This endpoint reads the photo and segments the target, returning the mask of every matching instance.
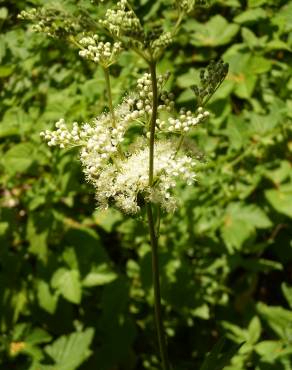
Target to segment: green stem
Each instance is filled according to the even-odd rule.
[[[180,12],[177,20],[175,25],[173,29],[172,35],[175,36],[177,33],[180,25],[183,19],[184,13],[182,12]]]
[[[150,122],[149,130],[150,134],[149,143],[149,186],[151,187],[153,184],[154,162],[154,151],[155,135],[156,121],[157,117],[158,101],[157,80],[156,71],[156,62],[153,61],[149,63],[151,77],[152,85],[152,112]]]
[[[161,311],[161,305],[160,282],[159,276],[158,253],[158,240],[155,231],[155,227],[151,203],[147,203],[146,207],[147,209],[148,224],[151,244],[152,252],[152,275],[154,291],[154,305],[156,326],[159,348],[162,366],[162,370],[168,370],[170,369],[168,360],[164,330]]]
[[[109,68],[107,67],[103,67],[104,74],[105,78],[106,88],[108,100],[109,109],[112,120],[112,124],[113,128],[116,128],[116,119],[114,111],[113,104],[111,88],[110,79]],[[120,158],[124,158],[124,154],[119,144],[117,147],[117,148]]]
[[[147,209],[147,214],[152,254],[152,269],[154,293],[154,304],[156,327],[160,353],[162,366],[162,370],[168,370],[170,369],[168,360],[164,330],[161,311],[161,305],[160,282],[159,276],[158,253],[158,238],[155,231],[155,225],[151,203],[147,203],[146,207]],[[156,70],[156,62],[152,60],[149,64],[152,84],[152,112],[150,120],[149,133],[150,131],[149,148],[149,186],[153,187],[154,169],[154,154],[155,132],[157,115],[158,101],[157,81]]]
[[[175,153],[175,157],[176,157],[178,153],[182,146],[185,136],[185,134],[181,134],[181,135],[177,148]]]
[[[116,121],[113,107],[112,96],[110,81],[110,77],[108,68],[104,67],[103,68],[105,78],[107,94],[109,107],[110,112],[112,119],[114,129],[116,126]]]

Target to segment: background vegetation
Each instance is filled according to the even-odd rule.
[[[189,87],[198,81],[200,69],[219,56],[231,66],[226,80],[207,107],[213,114],[209,122],[197,128],[187,144],[198,152],[201,162],[197,185],[181,190],[182,207],[173,215],[164,215],[161,226],[160,253],[162,288],[170,356],[175,370],[198,369],[205,355],[223,334],[227,337],[226,349],[234,343],[245,342],[226,370],[292,370],[292,171],[291,167],[292,147],[292,74],[292,0],[214,0],[209,7],[196,10],[184,23],[174,45],[168,49],[158,69],[162,72],[169,70],[172,74],[169,86],[176,94],[178,104],[192,107],[194,96]],[[102,111],[105,105],[102,70],[79,57],[76,48],[30,31],[30,27],[16,19],[21,9],[53,2],[12,0],[0,3],[0,120],[0,193],[0,363],[2,369],[33,370],[111,370],[158,369],[152,299],[150,248],[145,225],[141,219],[126,218],[117,211],[99,212],[96,208],[93,190],[84,182],[76,153],[49,149],[39,138],[39,132],[52,126],[61,116],[72,121],[83,121]],[[124,52],[118,64],[112,68],[114,100],[119,102],[126,88],[131,88],[146,66],[131,53]],[[145,21],[158,14],[174,14],[169,1],[136,0],[136,10]],[[96,4],[84,0],[62,2],[69,12],[78,13],[80,7],[88,10],[93,18],[99,19],[101,12]]]

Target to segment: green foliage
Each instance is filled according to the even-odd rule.
[[[198,182],[193,188],[181,189],[181,206],[174,215],[162,215],[161,226],[160,269],[170,357],[175,369],[215,369],[212,360],[220,370],[289,370],[292,362],[291,224],[292,214],[292,101],[291,96],[292,2],[279,0],[220,1],[213,0],[208,7],[197,7],[185,20],[174,44],[167,48],[159,65],[160,72],[170,70],[172,75],[168,83],[177,96],[177,103],[193,107],[196,100],[191,86],[200,84],[200,70],[205,69],[210,60],[221,57],[230,67],[226,80],[207,104],[213,117],[196,129],[185,145],[199,157]],[[13,1],[0,7],[0,82],[2,86],[0,109],[0,246],[0,367],[23,370],[126,369],[159,369],[152,316],[153,308],[150,249],[146,226],[142,220],[123,217],[118,211],[99,212],[96,208],[93,190],[84,182],[75,152],[50,151],[39,139],[39,132],[48,128],[59,118],[84,121],[101,112],[106,105],[102,71],[79,57],[75,47],[33,32],[15,17],[26,5],[40,6],[54,2],[34,1]],[[112,71],[114,101],[119,102],[145,68],[144,63],[126,50]],[[174,15],[169,1],[133,1],[141,19],[150,20],[157,14]],[[96,20],[104,13],[105,4],[83,0],[78,2],[66,1],[62,6],[74,16],[82,11]],[[217,341],[216,349],[203,360]],[[226,336],[225,344],[217,339]]]

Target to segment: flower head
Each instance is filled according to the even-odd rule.
[[[195,163],[192,158],[186,155],[182,155],[176,156],[176,152],[173,143],[166,141],[157,141],[155,146],[154,169],[154,186],[149,187],[148,178],[149,148],[141,142],[139,146],[126,158],[119,161],[117,167],[110,165],[104,168],[99,177],[93,182],[96,189],[96,195],[98,202],[103,208],[107,208],[111,200],[122,210],[127,213],[134,214],[140,210],[139,199],[140,194],[147,201],[158,204],[164,209],[169,211],[175,209],[177,203],[172,191],[176,186],[178,180],[182,180],[190,184],[195,180],[195,173],[194,171]]]
[[[152,110],[152,87],[149,74],[145,74],[138,80],[136,92],[129,95],[114,111],[114,121],[111,113],[104,113],[97,117],[90,123],[79,125],[75,122],[70,128],[62,118],[55,125],[56,129],[52,131],[46,130],[40,134],[47,141],[49,146],[57,146],[61,148],[80,147],[80,158],[86,178],[96,188],[96,198],[101,208],[107,208],[110,204],[114,204],[123,211],[130,214],[139,212],[141,205],[140,199],[157,204],[167,211],[174,210],[177,204],[174,189],[179,181],[191,185],[195,179],[195,163],[192,157],[182,151],[178,152],[178,145],[175,140],[163,138],[165,135],[173,132],[180,135],[184,134],[192,127],[207,117],[210,114],[199,107],[197,115],[181,110],[177,119],[170,117],[166,120],[157,120],[159,136],[156,140],[154,150],[154,161],[153,184],[149,187],[149,149],[147,135],[143,135],[126,148],[121,147],[130,126],[137,120],[144,125]],[[168,112],[173,109],[173,95],[164,90],[167,75],[157,77],[159,96],[159,111],[164,110]]]
[[[98,35],[88,36],[82,38],[79,42],[82,46],[84,48],[78,52],[80,56],[90,60],[101,65],[105,68],[107,68],[116,61],[118,56],[122,50],[121,42],[115,42],[113,43],[100,41]]]

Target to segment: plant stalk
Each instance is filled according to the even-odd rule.
[[[113,128],[116,128],[116,119],[113,106],[112,94],[110,80],[110,76],[108,67],[103,67],[104,74],[105,78],[106,88],[108,101],[109,109],[112,120],[112,124]],[[117,148],[120,158],[124,158],[124,154],[119,144]]]
[[[160,280],[159,275],[158,252],[158,237],[155,230],[155,223],[151,203],[147,203],[146,207],[147,211],[148,224],[149,230],[152,253],[152,272],[154,292],[154,306],[156,327],[161,360],[162,368],[164,370],[168,370],[170,369],[168,360],[167,351],[162,318],[161,307]],[[152,91],[153,95],[152,100],[152,112],[150,120],[149,133],[150,131],[149,146],[149,186],[153,187],[154,167],[154,155],[155,133],[156,121],[157,117],[158,99],[156,67],[156,62],[152,60],[149,64],[152,84]]]
[[[111,114],[113,125],[114,129],[116,126],[116,121],[113,107],[112,96],[110,81],[110,77],[108,68],[104,67],[103,69],[105,78],[106,88],[108,101],[110,114]]]
[[[149,133],[150,133],[149,144],[149,186],[152,187],[153,185],[154,161],[154,153],[155,135],[156,121],[157,117],[158,101],[157,80],[156,71],[156,62],[150,62],[149,64],[151,77],[152,87],[152,112],[150,120]]]

